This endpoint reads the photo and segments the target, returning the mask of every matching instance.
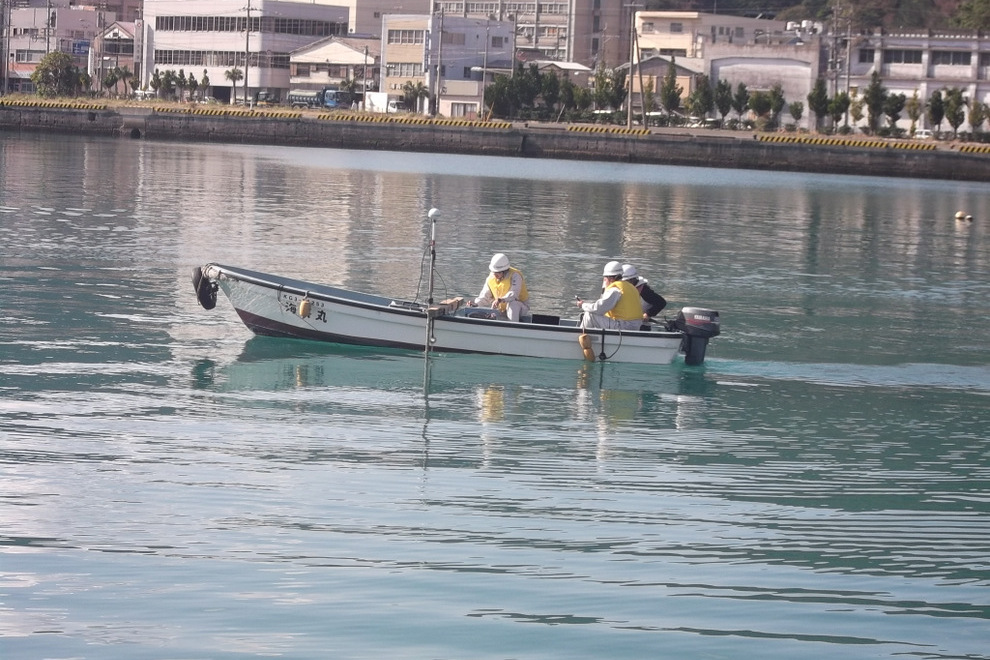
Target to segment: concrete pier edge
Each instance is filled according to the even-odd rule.
[[[990,181],[990,144],[938,144],[930,140],[885,140],[857,137],[695,130],[667,131],[613,126],[488,122],[400,115],[370,115],[358,113],[307,113],[278,109],[249,109],[208,106],[110,107],[104,104],[64,102],[12,103],[0,98],[0,130],[92,134],[135,139],[257,144],[369,150],[385,150],[726,168],[986,182]]]

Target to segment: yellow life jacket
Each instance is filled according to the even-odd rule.
[[[617,280],[608,285],[605,289],[618,288],[621,292],[621,296],[617,304],[610,310],[605,315],[610,318],[621,321],[642,319],[643,312],[639,292],[633,285],[626,281],[621,280]]]
[[[502,298],[511,290],[511,278],[514,273],[519,275],[521,282],[519,294],[516,299],[525,303],[528,299],[528,293],[522,273],[517,269],[510,267],[508,272],[500,281],[496,280],[494,274],[490,274],[486,281],[486,283],[494,298]],[[498,309],[505,313],[507,303],[503,302],[498,305]]]

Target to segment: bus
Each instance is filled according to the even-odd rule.
[[[320,90],[291,90],[286,97],[286,102],[293,108],[346,109],[351,107],[352,95],[335,87],[326,87]]]

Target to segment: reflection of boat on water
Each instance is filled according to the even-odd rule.
[[[528,368],[518,358],[470,355],[432,355],[427,361],[423,356],[403,351],[257,337],[246,341],[238,359],[225,365],[201,362],[193,369],[197,386],[227,391],[250,390],[274,391],[309,387],[362,388],[432,394],[458,389],[494,386],[504,387],[515,386],[536,390],[587,390],[647,392],[657,394],[706,396],[714,385],[704,372],[677,364],[660,367],[641,365],[538,360],[531,361]]]

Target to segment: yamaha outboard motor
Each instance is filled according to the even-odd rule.
[[[698,365],[703,363],[709,339],[720,334],[720,326],[719,313],[713,310],[691,307],[683,307],[673,322],[674,327],[684,333],[680,349],[685,356],[685,363],[689,365]]]

